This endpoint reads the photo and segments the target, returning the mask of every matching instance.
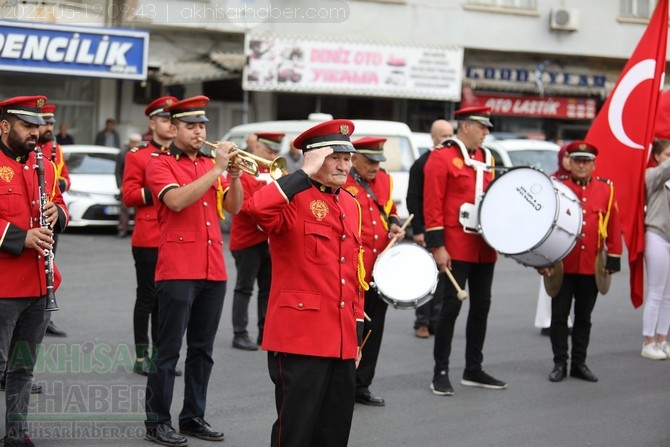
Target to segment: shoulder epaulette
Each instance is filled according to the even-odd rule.
[[[558,180],[564,181],[562,180],[568,180],[570,177],[568,175],[564,174],[558,177]]]
[[[130,152],[136,152],[141,149],[148,147],[148,144],[146,143],[130,148],[129,151]]]
[[[612,183],[612,181],[606,178],[596,177],[596,179],[609,185],[613,184]]]
[[[163,155],[172,155],[170,151],[169,150],[166,150],[162,151],[156,151],[152,152],[151,156],[153,157],[157,157]]]
[[[340,191],[343,191],[350,195],[350,196],[355,198],[355,195],[351,192],[348,190],[344,188],[340,188]]]
[[[457,146],[457,143],[455,141],[451,140],[447,140],[441,144],[435,146],[434,150],[437,150],[448,147],[452,147]]]

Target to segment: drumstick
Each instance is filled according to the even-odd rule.
[[[378,256],[382,255],[394,245],[398,238],[398,236],[394,235],[385,248]],[[411,213],[401,227],[401,230],[404,231],[415,215]]]
[[[363,349],[363,348],[371,334],[372,330],[370,328],[367,333],[364,339],[359,348],[359,353],[361,353]]]
[[[468,296],[467,292],[462,289],[461,288],[453,276],[449,268],[445,267],[443,271],[444,271],[457,291],[457,296],[459,300],[463,301],[468,298]]]
[[[364,316],[365,320],[368,320],[366,321],[370,322],[372,321],[370,317],[367,315],[368,314],[364,312]]]

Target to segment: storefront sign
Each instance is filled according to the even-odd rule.
[[[43,73],[57,75],[68,75],[120,79],[145,80],[147,75],[148,32],[142,31],[86,27],[78,27],[20,22],[0,21],[0,70],[27,73]]]
[[[244,90],[359,95],[459,101],[460,97],[463,60],[463,49],[455,47],[440,47],[432,48],[299,39],[273,36],[259,36],[247,35],[245,46],[247,60],[243,80]]]
[[[464,94],[461,107],[484,106],[492,107],[492,115],[503,115],[571,119],[595,119],[597,103],[595,99],[558,97],[516,96],[474,94]]]
[[[502,67],[486,66],[482,67],[470,65],[465,68],[465,78],[471,80],[487,80],[508,81],[512,83],[520,83],[541,84],[547,86],[566,86],[602,89],[606,87],[607,76],[603,74],[582,73],[553,70],[539,64],[536,68],[516,67]]]

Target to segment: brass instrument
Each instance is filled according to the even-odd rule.
[[[230,160],[229,166],[233,166],[256,177],[259,175],[259,165],[264,167],[269,170],[270,175],[273,179],[277,179],[288,173],[286,159],[280,156],[271,161],[265,159],[246,152],[241,151]],[[211,148],[210,155],[212,158],[216,158],[216,151],[220,142],[210,142],[198,137],[198,141],[210,147]],[[240,150],[236,145],[232,150]]]

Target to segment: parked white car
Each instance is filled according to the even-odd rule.
[[[507,168],[522,166],[531,166],[541,170],[548,175],[556,171],[558,167],[557,153],[559,152],[560,146],[552,142],[529,139],[497,139],[491,136],[487,136],[483,145],[490,150],[495,161],[496,168],[500,170]]]
[[[119,190],[116,184],[115,173],[116,158],[120,151],[116,148],[90,145],[62,145],[64,158],[71,178],[71,188],[62,194],[70,214],[69,227],[102,226],[116,226],[119,219],[120,209]]]
[[[394,183],[393,197],[397,207],[399,215],[404,219],[408,214],[405,202],[408,184],[409,170],[413,163],[419,157],[419,152],[412,139],[412,133],[410,129],[405,123],[389,121],[371,120],[353,120],[354,132],[351,140],[363,137],[385,137],[387,141],[384,146],[384,151],[387,161],[380,164],[392,175]],[[310,115],[308,120],[291,120],[260,122],[236,126],[223,136],[223,140],[235,142],[241,149],[246,146],[246,138],[250,133],[267,132],[281,132],[286,134],[280,150],[280,155],[287,155],[290,142],[302,132],[321,122],[333,119],[331,115],[319,113]]]
[[[414,143],[418,150],[419,156],[426,152],[430,151],[433,147],[433,142],[430,133],[424,132],[412,132],[412,139]]]

